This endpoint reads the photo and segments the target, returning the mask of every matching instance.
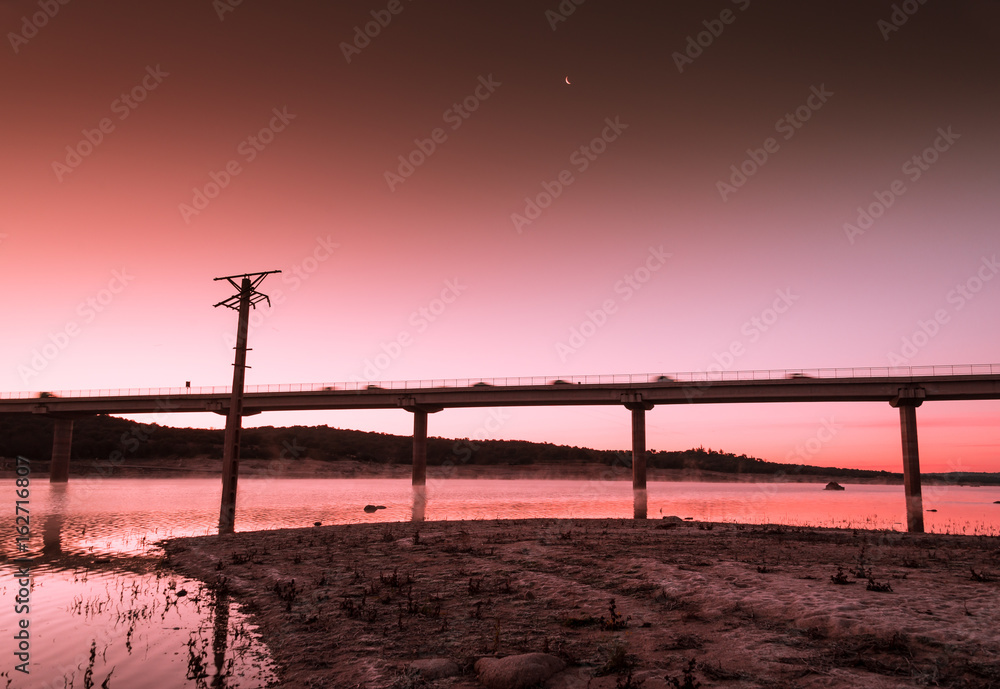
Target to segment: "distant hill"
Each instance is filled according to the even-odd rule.
[[[410,437],[318,426],[266,427],[243,429],[241,441],[241,459],[306,459],[327,462],[352,462],[364,465],[410,465],[413,447]],[[106,459],[117,452],[126,460],[175,460],[204,457],[221,458],[224,438],[223,430],[180,428],[138,423],[104,414],[78,419],[74,425],[72,456],[74,460]],[[628,466],[631,462],[631,451],[614,451],[513,440],[484,440],[428,438],[428,465],[507,466],[577,464]],[[699,447],[681,451],[651,451],[646,465],[652,469],[683,470],[772,478],[825,477],[892,482],[901,481],[902,475],[895,472],[773,463],[762,459]],[[42,416],[0,415],[0,457],[25,456],[42,462],[51,459],[53,421]],[[979,483],[985,485],[1000,485],[1000,474],[956,473],[952,474],[923,474],[927,479],[938,479],[952,483]]]

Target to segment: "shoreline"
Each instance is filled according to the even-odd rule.
[[[529,480],[553,480],[631,481],[630,467],[576,463],[566,464],[427,466],[427,480],[466,479]],[[243,459],[240,463],[240,478],[374,478],[407,479],[413,474],[410,465],[390,464],[382,465],[357,462],[326,462],[315,460],[271,460]],[[70,466],[70,478],[206,478],[223,476],[221,459],[185,459],[169,464],[162,461],[144,463],[134,460],[121,464],[113,464],[103,460],[75,460]],[[647,468],[647,481],[735,483],[796,483],[823,484],[834,482],[844,485],[903,485],[902,476],[891,478],[843,477],[832,475],[812,475],[740,474],[708,471]],[[990,486],[969,482],[955,482],[924,476],[922,480],[923,485],[947,485],[977,487]],[[33,470],[33,477],[48,479],[49,471]]]
[[[566,666],[543,685],[551,689],[614,689],[629,673],[647,689],[667,689],[666,676],[679,678],[694,657],[694,678],[711,687],[917,687],[932,675],[940,686],[987,687],[1000,678],[1000,641],[994,627],[1000,600],[1000,538],[797,527],[618,519],[540,519],[532,520],[353,524],[177,539],[163,542],[168,568],[204,582],[244,605],[273,655],[284,686],[444,687],[463,689],[481,688],[474,666],[476,659],[533,652],[550,654]],[[432,679],[418,667],[451,667],[449,678]],[[866,575],[888,591],[868,590]]]

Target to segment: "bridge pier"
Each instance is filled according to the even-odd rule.
[[[426,456],[427,434],[427,411],[420,409],[413,409],[414,419],[412,466],[412,486],[424,486],[426,482]]]
[[[52,458],[50,468],[50,483],[68,483],[73,426],[74,422],[72,418],[62,418],[56,417],[54,422]]]
[[[417,404],[411,398],[403,401],[403,408],[414,414],[413,448],[412,461],[412,483],[414,487],[426,485],[427,428],[427,414],[439,412],[443,407],[435,407]]]
[[[647,516],[647,497],[646,458],[645,412],[653,408],[654,404],[643,402],[636,394],[636,401],[627,402],[624,406],[632,412],[632,456],[634,507],[634,518],[644,520]]]
[[[890,402],[891,406],[898,408],[900,415],[904,484],[907,518],[907,532],[924,533],[924,527],[916,418],[916,407],[920,406],[925,396],[924,388],[909,388],[900,390],[898,395]]]

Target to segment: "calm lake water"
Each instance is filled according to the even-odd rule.
[[[14,612],[20,588],[12,559],[18,556],[12,528],[5,529],[2,541],[0,628],[0,687],[43,689],[86,686],[182,688],[193,687],[245,688],[265,686],[273,678],[267,653],[237,606],[190,580],[151,568],[159,539],[216,533],[221,485],[218,479],[71,479],[69,484],[52,486],[45,478],[30,481],[30,610],[26,615]],[[377,521],[435,520],[558,517],[566,518],[633,517],[634,499],[630,481],[510,480],[430,480],[424,495],[416,495],[405,479],[245,479],[240,480],[236,527],[238,531]],[[906,528],[902,486],[847,485],[846,491],[824,491],[819,484],[650,483],[646,495],[648,518],[672,515],[700,520],[891,529]],[[924,486],[925,518],[927,531],[1000,535],[1000,487]],[[29,620],[30,676],[15,670],[16,634],[20,620]],[[13,527],[15,481],[7,479],[8,516]],[[130,556],[145,558],[146,567],[124,562]],[[372,513],[363,512],[366,504],[386,506]]]

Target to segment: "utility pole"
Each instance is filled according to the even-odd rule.
[[[236,503],[245,374],[249,309],[262,301],[270,302],[268,296],[255,290],[268,274],[281,272],[276,270],[259,273],[251,273],[215,278],[215,280],[226,280],[238,290],[236,294],[213,306],[226,306],[239,312],[232,390],[226,425],[223,458],[223,481],[219,527],[219,534],[234,533],[235,509]],[[234,281],[241,278],[240,285]]]

